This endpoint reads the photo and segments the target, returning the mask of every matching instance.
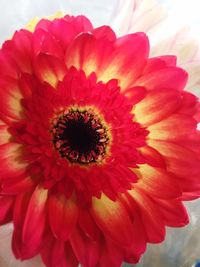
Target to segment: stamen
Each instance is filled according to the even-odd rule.
[[[93,112],[91,108],[83,111],[78,109],[75,110],[71,108],[68,110],[66,110],[59,114],[58,117],[53,119],[51,133],[53,138],[53,142],[55,149],[59,151],[60,155],[68,160],[73,163],[86,164],[100,162],[104,159],[106,154],[107,148],[109,142],[108,131],[105,125],[99,117]]]

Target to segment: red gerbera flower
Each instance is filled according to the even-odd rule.
[[[34,32],[23,30],[16,32],[11,40],[5,42],[0,52],[0,114],[1,118],[0,131],[1,189],[0,204],[0,219],[1,225],[13,220],[14,228],[12,245],[15,256],[20,259],[27,259],[40,254],[47,267],[78,266],[79,262],[83,267],[119,267],[123,261],[134,263],[138,261],[148,242],[153,243],[161,242],[165,236],[165,226],[179,227],[188,224],[188,217],[181,200],[193,199],[199,196],[200,190],[199,176],[200,172],[200,160],[199,156],[200,140],[197,129],[198,115],[198,102],[195,96],[183,90],[187,80],[187,73],[176,65],[176,56],[165,56],[148,59],[149,47],[148,39],[144,33],[136,33],[117,38],[111,28],[104,26],[94,29],[88,19],[82,16],[74,17],[67,16],[51,21],[42,19],[36,26]]]

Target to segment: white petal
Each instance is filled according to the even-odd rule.
[[[118,6],[113,15],[113,20],[111,24],[115,31],[119,36],[132,32],[143,31],[149,34],[153,31],[155,31],[158,25],[166,18],[165,14],[166,14],[164,7],[157,2],[159,1],[153,0],[120,0]]]

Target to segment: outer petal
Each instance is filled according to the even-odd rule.
[[[32,43],[32,35],[33,34],[28,31],[23,29],[24,30],[16,31],[15,33],[11,40],[7,41],[4,43],[2,48],[4,52],[7,56],[7,58],[11,58],[16,65],[17,72],[32,73],[31,53]],[[5,74],[7,75],[6,71]]]
[[[93,27],[89,19],[82,15],[76,16],[77,17],[69,16],[68,15],[63,18],[68,22],[69,22],[73,25],[77,32],[77,33],[84,32],[88,32],[93,30]]]
[[[8,117],[9,120],[17,120],[21,118],[22,118],[23,109],[21,104],[22,94],[20,90],[16,80],[5,76],[0,78],[0,89],[1,87],[0,94],[0,115],[3,119],[4,116]]]
[[[35,28],[38,29],[43,29],[47,31],[50,31],[56,38],[57,36],[61,37],[61,32],[62,32],[64,36],[64,33],[68,34],[68,38],[73,39],[74,36],[82,32],[86,32],[94,30],[93,29],[93,27],[90,21],[86,17],[82,15],[76,16],[77,17],[67,15],[63,18],[56,19],[61,16],[58,16],[57,15],[53,17],[53,21],[47,19],[43,19],[38,22]],[[59,28],[58,26],[58,22],[60,21]],[[72,30],[73,28],[73,33],[71,36]],[[59,39],[61,38],[57,38],[55,39]]]
[[[196,129],[196,121],[190,116],[179,114],[173,114],[173,115],[159,122],[148,127],[149,133],[149,138],[153,139],[164,140],[174,140],[186,137],[187,139],[187,136],[192,134],[195,133]]]
[[[176,56],[168,55],[167,56],[163,56],[152,58],[149,59],[143,71],[143,75],[146,74],[160,70],[170,66],[176,66]]]
[[[91,211],[94,218],[96,222],[101,229],[105,235],[107,235],[111,238],[116,242],[122,245],[127,246],[131,244],[133,231],[132,224],[130,218],[122,204],[119,200],[113,201],[109,199],[109,198],[102,194],[101,199],[93,198],[92,203]]]
[[[22,243],[22,233],[24,221],[26,214],[27,209],[30,199],[31,195],[29,194],[21,194],[16,197],[16,201],[15,201],[13,217],[14,229],[12,240],[12,249],[16,258],[18,259],[20,258],[21,259],[26,258],[23,256]]]
[[[0,169],[0,179],[7,179],[10,177],[14,177],[22,175],[25,173],[25,169],[27,165],[27,163],[26,163],[21,160],[22,146],[18,144],[14,143],[9,143],[1,146],[0,147],[0,157],[2,166]]]
[[[64,195],[62,196],[51,195],[49,198],[48,203],[48,209],[50,224],[53,232],[56,237],[57,238],[63,240],[67,240],[70,236],[73,231],[77,221],[78,215],[78,209],[76,205],[72,199],[66,199]]]
[[[76,267],[78,266],[78,262],[69,243],[70,242],[65,242],[59,241],[52,236],[49,236],[46,241],[41,253],[42,258],[46,266],[51,267]]]
[[[172,198],[176,198],[181,196],[181,191],[174,177],[168,173],[162,168],[158,168],[152,167],[146,164],[142,165],[140,165],[138,170],[136,169],[134,170],[137,174],[139,178],[138,182],[135,186],[135,187],[143,189],[143,190],[152,195],[159,198],[163,199],[168,198],[166,199]]]
[[[150,197],[141,190],[134,188],[133,190],[129,191],[128,191],[130,195],[135,201],[138,205],[140,211],[140,215],[145,228],[148,242],[155,243],[157,243],[162,242],[165,236],[165,232],[164,221],[160,212],[157,208],[155,204]]]
[[[100,240],[92,240],[89,238],[77,227],[74,231],[70,239],[70,242],[74,252],[79,262],[84,266],[90,267],[95,266],[99,261],[100,253],[101,249],[100,245],[101,246]]]
[[[66,63],[68,67],[73,66],[77,68],[81,68],[85,71],[87,75],[94,71],[97,73],[98,80],[106,82],[114,78],[119,79],[121,88],[125,88],[132,84],[134,80],[138,77],[147,60],[149,47],[147,37],[141,33],[129,35],[118,39],[115,42],[105,38],[104,34],[102,38],[97,39],[93,35],[87,34],[83,34],[77,37],[66,52]],[[110,37],[110,34],[106,35]]]
[[[10,56],[8,52],[0,50],[0,71],[2,75],[8,75],[9,77],[16,78],[18,77],[18,74],[19,70],[16,64]]]
[[[164,88],[174,89],[181,90],[185,87],[187,80],[188,76],[186,72],[183,69],[175,67],[168,67],[157,71],[149,73],[145,75],[140,77],[135,83],[134,85],[137,86],[143,86],[147,88],[145,89],[151,90],[155,89]]]
[[[34,65],[34,71],[38,79],[42,82],[47,82],[54,87],[56,87],[59,81],[62,81],[66,72],[66,68],[63,61],[53,56],[47,54],[43,54],[41,53],[35,57],[33,67]]]
[[[46,31],[41,29],[39,29],[35,31],[33,35],[33,53],[36,55],[41,54],[39,53],[46,54],[53,56],[57,58],[63,58],[64,54],[64,52],[62,48],[59,44],[57,40],[50,35],[51,34]]]
[[[39,187],[37,187],[34,192],[30,200],[26,214],[23,228],[22,237],[22,255],[23,259],[32,257],[38,253],[40,248],[42,244],[42,240],[44,236],[45,227],[46,223],[46,205],[47,195],[48,191],[43,189]],[[34,230],[37,229],[37,231]]]
[[[162,120],[170,115],[177,110],[180,104],[181,99],[181,95],[178,91],[174,90],[166,89],[158,89],[152,91],[148,93],[144,99],[136,105],[136,106],[133,110],[134,115],[135,113],[135,118],[140,124],[144,124],[146,126],[153,124]]]
[[[108,26],[105,25],[94,29],[93,28],[92,34],[94,34],[94,36],[98,39],[105,38],[105,40],[115,41],[116,37],[115,32]]]
[[[134,232],[133,237],[133,241],[131,245],[125,248],[124,257],[124,261],[131,263],[135,263],[138,262],[139,258],[140,258],[142,253],[146,250],[147,236],[145,229],[144,224],[142,220],[141,214],[137,204],[129,194],[129,192],[125,192],[127,193],[120,195],[120,199],[126,208],[129,212],[130,215],[133,222],[133,228]]]
[[[156,205],[159,205],[159,210],[160,210],[165,221],[166,225],[173,227],[180,227],[184,226],[189,223],[189,220],[188,215],[186,209],[180,200],[175,199],[171,200],[167,200],[155,199]]]
[[[144,99],[147,93],[146,89],[143,87],[137,86],[139,87],[134,87],[128,88],[128,89],[124,91],[124,95],[130,99],[132,104],[134,105],[138,103],[139,102]]]
[[[11,135],[8,130],[8,125],[7,125],[2,121],[0,119],[0,145],[5,144],[11,141]]]
[[[200,69],[199,64],[199,43],[197,39],[194,39],[190,33],[190,30],[188,26],[182,28],[177,32],[171,36],[164,40],[158,43],[153,47],[152,48],[151,52],[153,56],[156,56],[164,53],[165,54],[173,54],[177,55],[178,62],[179,66],[180,66],[186,70],[190,75],[189,76],[189,80],[187,86],[187,90],[188,90],[199,95],[199,90],[200,80],[199,73]]]
[[[21,175],[23,176],[11,177],[13,178],[4,179],[2,182],[2,189],[1,189],[3,194],[16,194],[29,192],[33,190],[37,182],[38,181],[35,181],[31,178],[29,176]]]
[[[167,169],[168,171],[173,173],[179,177],[188,177],[188,180],[190,180],[191,175],[200,174],[200,170],[199,161],[198,155],[190,150],[186,149],[185,148],[174,143],[163,141],[153,140],[149,140],[149,145],[158,150],[161,155],[165,157]]]
[[[77,29],[75,28],[73,24],[70,23],[64,19],[56,19],[49,25],[48,29],[53,36],[58,40],[64,51],[65,49],[66,51],[68,44],[69,46],[70,41],[72,41],[74,37],[75,37],[77,33]]]
[[[41,255],[42,259],[46,266],[51,267],[56,267],[61,266],[60,264],[63,257],[65,260],[64,246],[64,242],[58,240],[52,237],[50,238],[48,238],[46,243],[43,249],[42,250]]]
[[[87,75],[88,75],[94,71],[96,72],[100,63],[100,57],[96,50],[99,50],[96,47],[98,44],[95,37],[92,34],[88,33],[83,33],[79,35],[71,42],[71,43],[69,47],[66,52],[65,59],[67,67],[69,68],[72,66],[76,67],[78,69],[83,69]]]
[[[139,150],[144,158],[146,159],[149,165],[156,167],[165,168],[166,166],[166,164],[163,156],[161,156],[161,154],[155,149],[149,146],[143,146],[145,147],[141,147]]]
[[[9,222],[12,218],[12,213],[13,209],[14,199],[13,197],[1,196],[0,197],[0,224],[5,224]]]
[[[123,251],[124,250],[120,249],[120,245],[117,245],[109,239],[107,238],[106,237],[105,241],[102,246],[101,251],[101,257],[97,265],[97,267],[105,267],[109,266],[116,267],[120,266],[123,260],[124,254],[123,256]]]
[[[120,84],[121,88],[126,88],[132,85],[133,83],[140,74],[143,68],[146,63],[149,51],[149,45],[147,37],[144,33],[137,33],[135,34],[131,34],[117,39],[114,45],[114,51],[102,67],[99,71],[99,75],[98,76],[99,80],[106,82],[113,78],[119,79]]]
[[[84,233],[85,235],[90,237],[91,239],[95,240],[99,239],[100,235],[100,230],[97,226],[89,211],[84,209],[80,209],[79,212],[79,224],[81,229]]]

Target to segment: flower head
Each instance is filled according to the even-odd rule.
[[[188,224],[188,217],[182,201],[197,198],[200,193],[199,177],[200,171],[199,147],[200,143],[199,133],[197,129],[199,104],[197,98],[184,90],[187,80],[187,73],[176,65],[176,57],[167,55],[149,59],[149,44],[147,36],[143,33],[136,33],[117,38],[111,28],[107,26],[93,28],[89,20],[83,16],[73,17],[66,16],[60,19],[48,20],[40,20],[33,31],[23,30],[16,32],[11,40],[5,42],[0,52],[0,86],[0,120],[1,197],[0,219],[1,225],[13,220],[14,226],[12,245],[15,256],[21,259],[28,259],[40,253],[47,267],[68,266],[76,267],[80,263],[86,267],[119,267],[123,261],[135,263],[145,251],[147,243],[157,243],[163,241],[165,234],[165,226],[179,227]]]

